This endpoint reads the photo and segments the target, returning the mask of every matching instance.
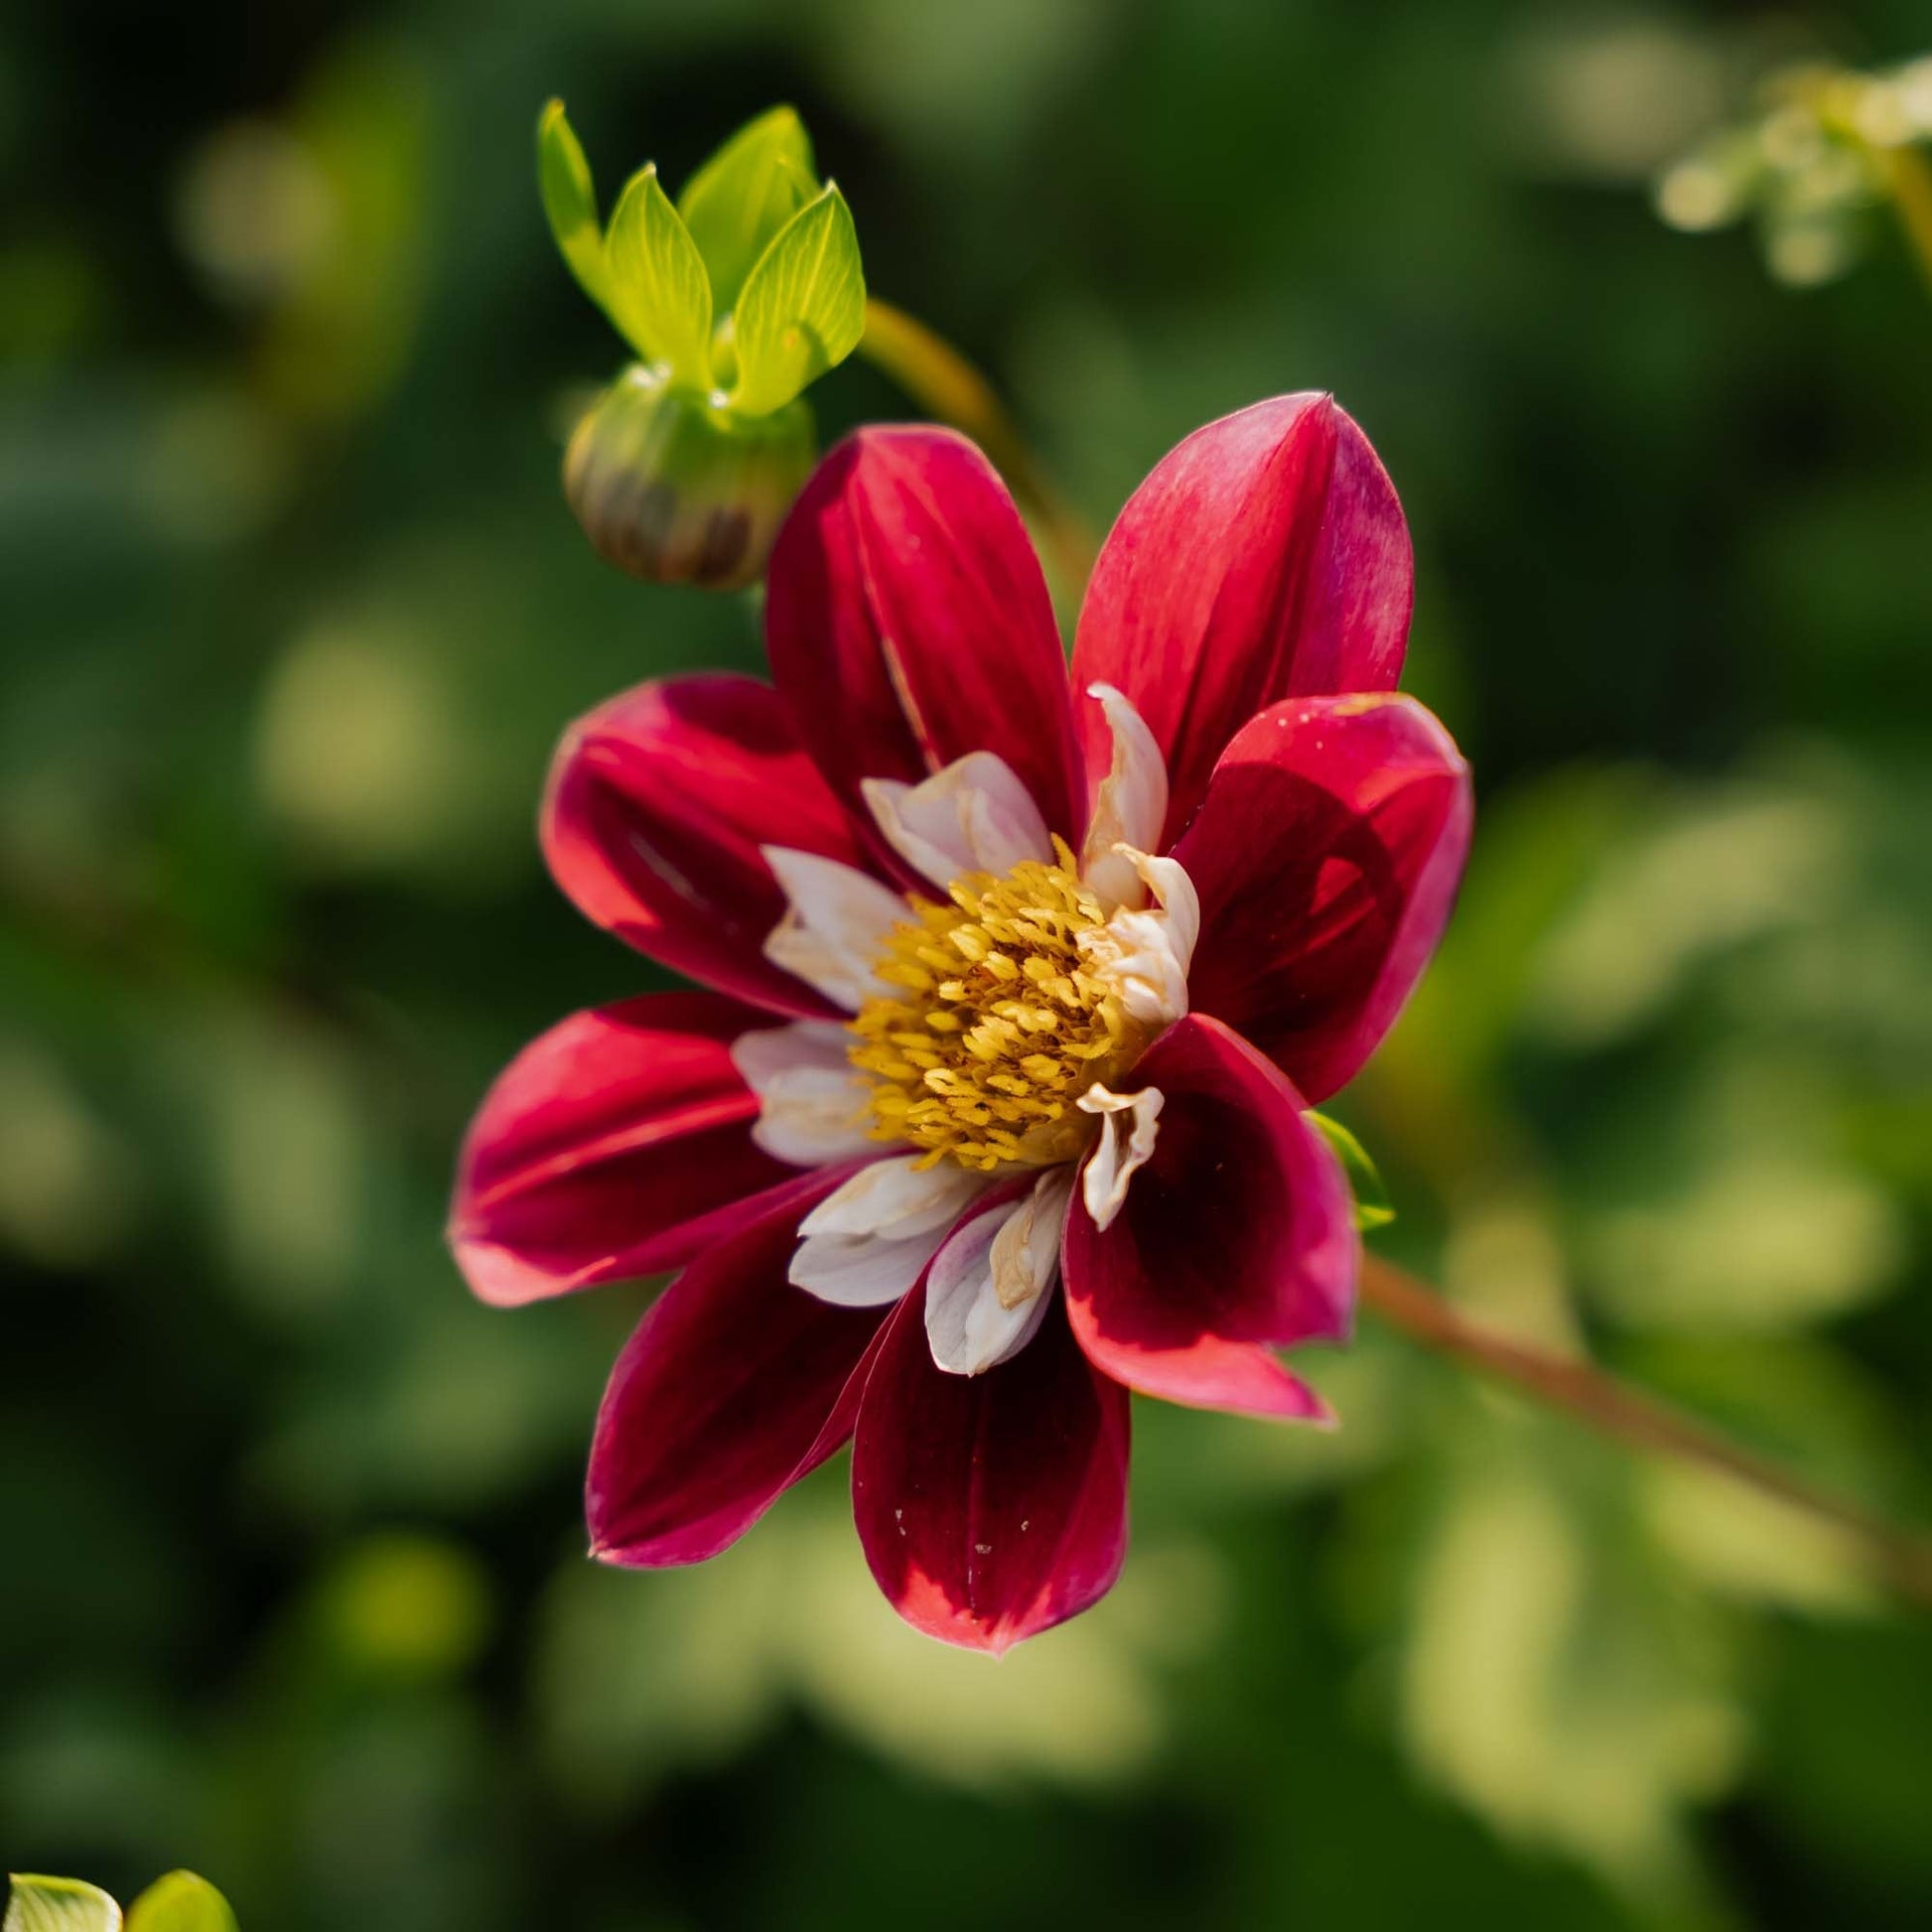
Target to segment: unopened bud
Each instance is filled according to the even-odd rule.
[[[739,589],[759,579],[780,523],[810,473],[817,449],[810,407],[801,399],[762,417],[744,417],[699,395],[670,387],[660,375],[634,364],[592,407],[572,437],[563,465],[568,503],[601,555],[629,574],[649,582],[690,584],[710,589]]]

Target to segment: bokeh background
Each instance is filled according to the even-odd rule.
[[[1675,236],[1651,212],[1645,183],[1789,50],[1897,61],[1932,41],[1920,0],[1876,0],[1814,18],[1461,0],[578,0],[28,5],[0,20],[0,1858],[132,1890],[185,1862],[228,1889],[249,1932],[630,1932],[882,1925],[1916,1927],[1932,1922],[1932,1626],[1889,1609],[1833,1537],[1708,1477],[1611,1450],[1378,1332],[1312,1369],[1346,1420],[1332,1440],[1141,1407],[1129,1574],[1101,1609],[994,1666],[903,1631],[866,1578],[835,1463],[709,1569],[633,1577],[584,1561],[578,1489],[594,1403],[645,1288],[502,1315],[472,1304],[439,1246],[454,1142],[493,1069],[563,1012],[661,982],[548,888],[531,837],[536,789],[562,724],[621,685],[677,666],[759,661],[751,601],[640,588],[596,561],[562,505],[556,467],[573,400],[619,352],[552,253],[533,190],[533,115],[562,92],[608,192],[646,156],[674,183],[751,113],[792,99],[855,207],[873,289],[928,317],[991,367],[1075,500],[1101,526],[1160,453],[1206,418],[1286,388],[1331,387],[1371,433],[1404,494],[1419,553],[1411,685],[1448,719],[1480,773],[1479,840],[1450,941],[1392,1044],[1339,1108],[1379,1153],[1402,1217],[1381,1243],[1494,1320],[1600,1356],[1822,1477],[1907,1516],[1932,1510],[1932,305],[1893,235],[1831,290],[1780,291],[1745,236]],[[906,406],[856,363],[814,392],[827,433]]]

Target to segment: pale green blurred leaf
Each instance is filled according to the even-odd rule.
[[[235,1917],[221,1893],[210,1882],[188,1870],[177,1870],[164,1876],[136,1899],[129,1912],[126,1932],[238,1932]]]
[[[13,1873],[6,1917],[0,1932],[115,1932],[122,1924],[122,1915],[114,1900],[105,1892],[76,1879]]]
[[[1351,1191],[1354,1223],[1358,1230],[1367,1231],[1388,1225],[1397,1217],[1377,1168],[1357,1137],[1344,1125],[1311,1109],[1305,1116],[1318,1131],[1341,1163]]]
[[[603,236],[598,220],[593,180],[584,152],[567,119],[563,102],[553,97],[542,110],[537,129],[537,155],[540,191],[546,216],[560,252],[585,292],[602,307],[611,300]]]
[[[818,192],[809,137],[794,108],[779,105],[753,121],[718,149],[690,181],[678,199],[678,208],[710,274],[714,306],[719,313],[730,312],[750,271],[777,231]]]
[[[663,363],[683,382],[710,387],[710,339],[713,311],[712,291],[704,262],[683,220],[658,183],[654,163],[639,171],[627,185],[613,215],[605,250],[611,313],[622,332],[645,359]]]
[[[852,351],[863,334],[866,294],[858,242],[850,210],[836,185],[829,185],[816,200],[798,212],[770,243],[746,280],[735,314],[735,339],[740,377],[732,401],[744,414],[762,415],[783,406]]]

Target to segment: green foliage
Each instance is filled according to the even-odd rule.
[[[225,1899],[210,1883],[193,1872],[179,1869],[164,1876],[135,1900],[128,1913],[127,1932],[237,1932],[236,1921]]]
[[[746,279],[735,315],[735,346],[740,371],[732,402],[748,414],[764,415],[788,403],[819,375],[849,355],[863,334],[866,296],[857,237],[849,208],[836,185],[829,185],[773,237]]]
[[[568,122],[563,102],[553,98],[543,109],[538,121],[537,144],[540,193],[545,212],[560,251],[586,293],[601,306],[609,307],[611,296],[605,260],[604,236],[597,209],[592,175],[581,144]]]
[[[709,346],[712,321],[712,294],[704,263],[680,215],[660,187],[653,164],[639,171],[626,186],[614,212],[604,248],[610,308],[617,323],[645,361],[663,363],[677,379],[703,390],[711,385]]]
[[[1358,1230],[1365,1231],[1383,1227],[1394,1221],[1396,1215],[1376,1166],[1353,1132],[1337,1121],[1311,1109],[1305,1117],[1315,1127],[1341,1164],[1351,1191],[1354,1223]]]
[[[714,303],[721,314],[730,312],[750,271],[773,236],[818,192],[809,137],[794,109],[781,105],[753,121],[719,149],[691,179],[678,199],[678,209],[709,270]]]
[[[3,1932],[117,1932],[123,1921],[114,1899],[98,1889],[79,1880],[24,1874],[12,1875]]]

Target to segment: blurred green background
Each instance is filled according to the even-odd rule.
[[[1260,5],[1244,0],[555,0],[167,8],[33,0],[0,20],[0,577],[5,584],[0,811],[0,1857],[132,1891],[184,1862],[226,1888],[250,1932],[623,1932],[885,1925],[1921,1927],[1932,1921],[1932,1627],[1888,1609],[1832,1537],[1712,1479],[1610,1450],[1379,1333],[1312,1369],[1345,1418],[1333,1440],[1140,1406],[1130,1570],[1101,1609],[995,1666],[911,1636],[876,1595],[851,1534],[837,1463],[707,1570],[637,1577],[583,1561],[580,1470],[603,1374],[646,1294],[625,1289],[505,1316],[472,1304],[439,1246],[454,1143],[491,1072],[563,1012],[661,982],[547,886],[531,837],[536,787],[563,723],[627,681],[760,654],[750,601],[639,588],[594,560],[556,483],[571,403],[620,353],[547,241],[530,165],[536,107],[562,92],[607,190],[647,156],[675,183],[744,118],[790,98],[855,207],[874,291],[928,317],[994,370],[1068,490],[1101,526],[1160,453],[1206,418],[1286,388],[1331,387],[1370,432],[1403,492],[1419,550],[1412,687],[1443,712],[1479,770],[1478,844],[1450,941],[1395,1040],[1340,1107],[1381,1156],[1403,1217],[1382,1243],[1498,1322],[1599,1354],[1814,1473],[1906,1516],[1932,1513],[1932,860],[1925,662],[1932,631],[1932,308],[1894,237],[1830,291],[1778,291],[1745,238],[1668,233],[1644,186],[1789,49],[1896,61],[1932,40],[1920,0],[1872,0],[1825,18],[1435,0]],[[855,363],[813,393],[827,432],[905,407]]]

